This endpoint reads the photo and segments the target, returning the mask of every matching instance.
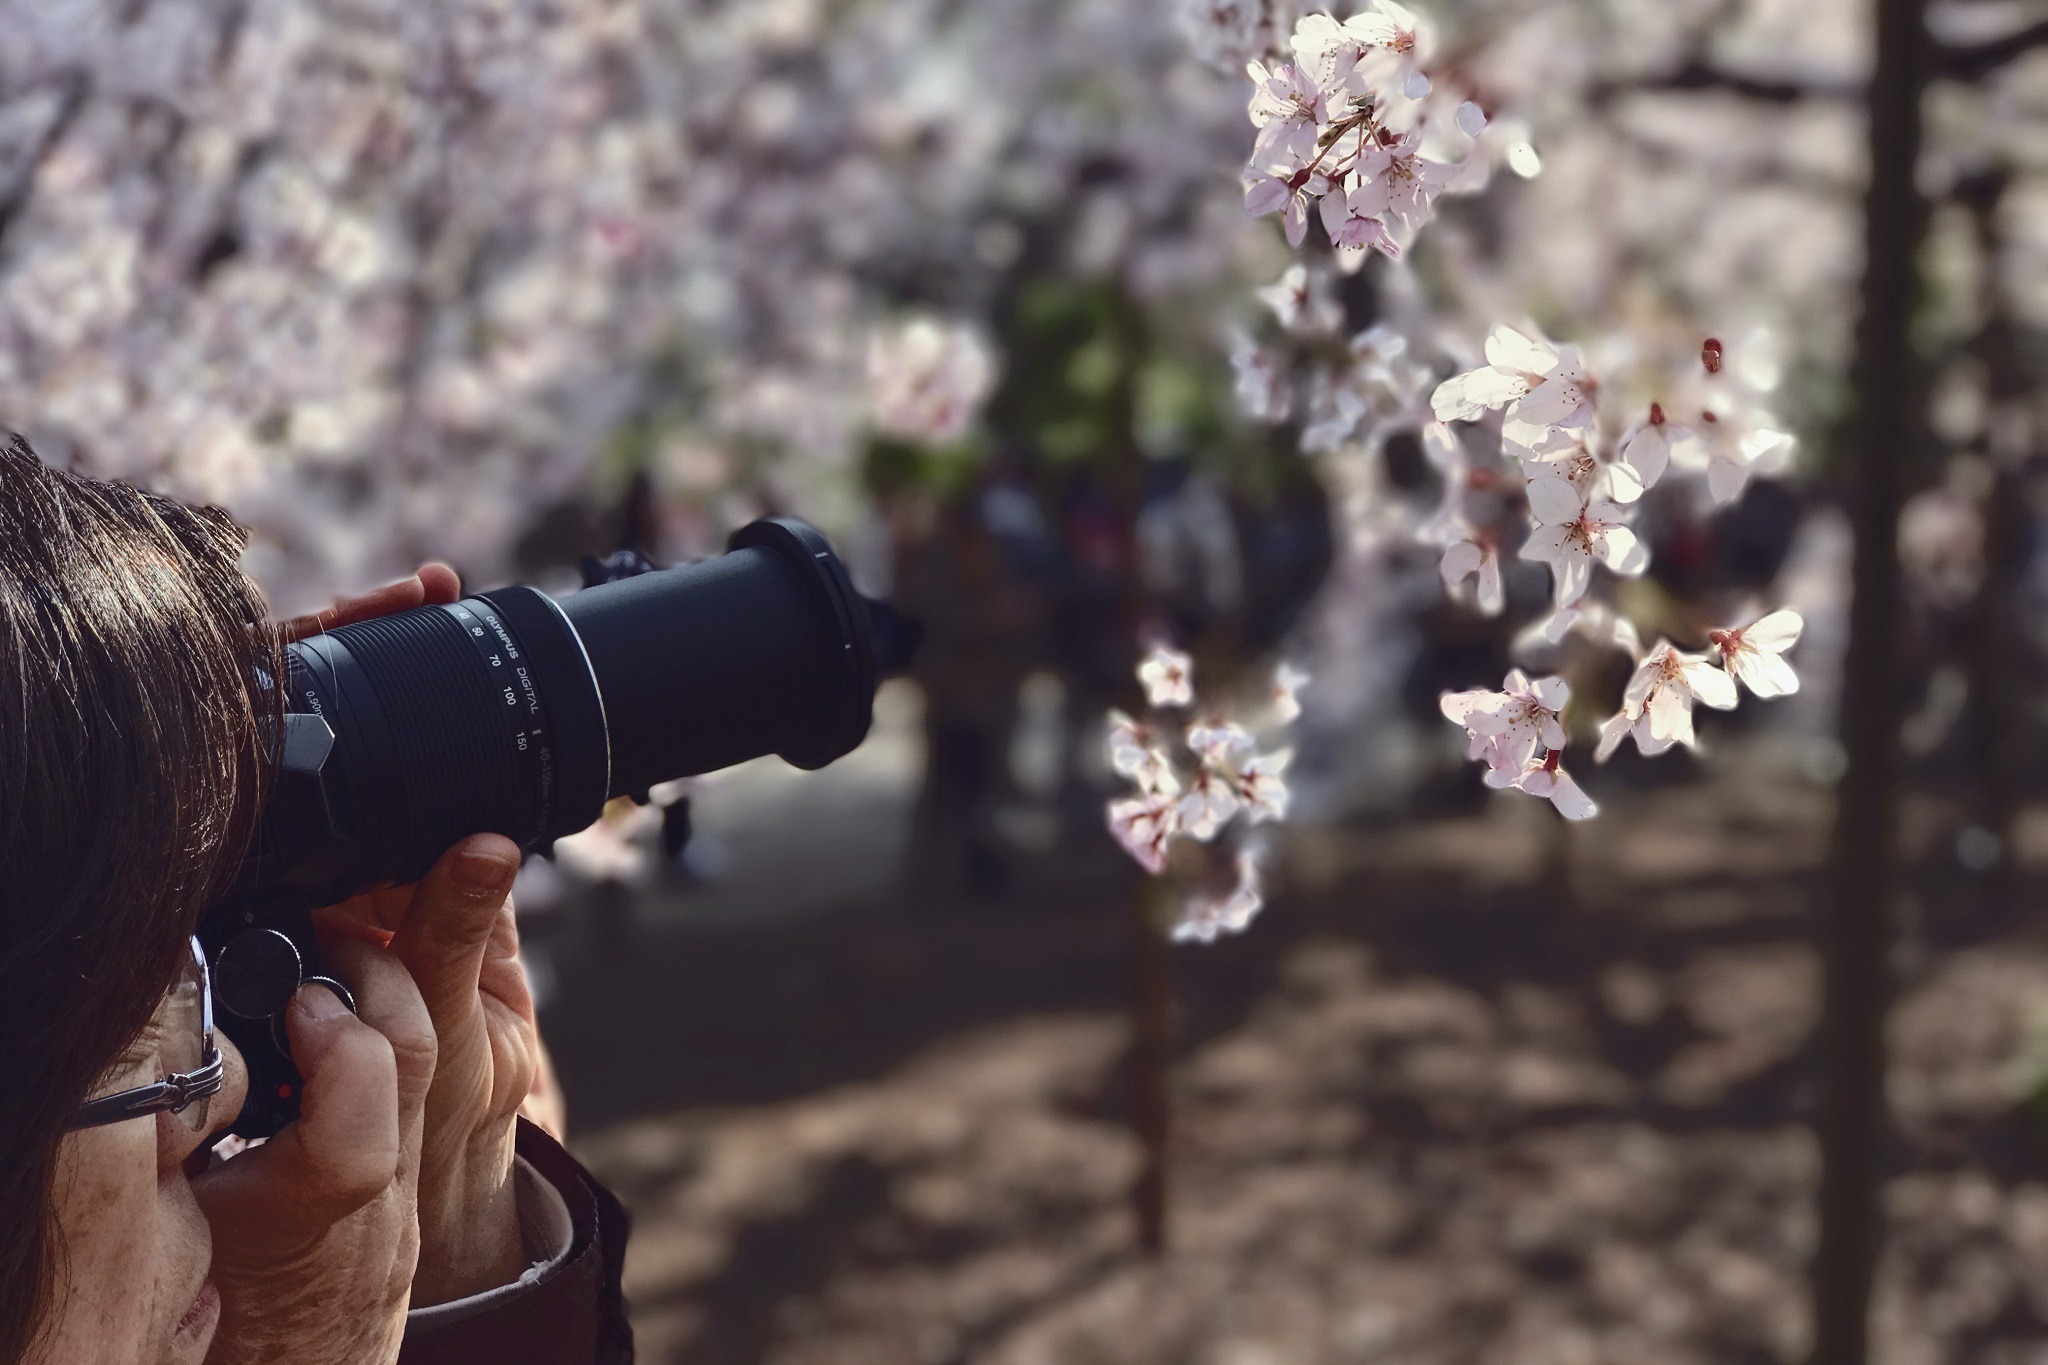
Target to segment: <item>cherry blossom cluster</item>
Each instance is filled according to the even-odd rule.
[[[905,441],[946,444],[962,438],[994,386],[997,368],[992,351],[973,328],[963,325],[948,325],[930,317],[918,317],[872,335],[869,351],[869,380],[873,393],[874,423],[881,432]]]
[[[1214,941],[1220,934],[1242,932],[1263,905],[1258,849],[1246,836],[1253,827],[1285,818],[1290,800],[1285,778],[1294,750],[1262,747],[1261,734],[1288,725],[1300,714],[1299,694],[1307,675],[1284,663],[1275,671],[1267,697],[1238,719],[1196,703],[1189,655],[1159,645],[1140,664],[1137,672],[1151,710],[1143,720],[1112,710],[1107,745],[1111,768],[1132,783],[1135,793],[1109,803],[1108,826],[1122,847],[1152,876],[1165,875],[1177,845],[1215,845],[1229,833],[1237,836],[1226,868],[1206,857],[1205,885],[1188,899],[1171,934],[1178,941]]]
[[[1473,598],[1483,614],[1497,615],[1506,605],[1500,556],[1525,513],[1529,527],[1517,554],[1550,568],[1554,613],[1528,636],[1554,645],[1575,632],[1630,653],[1638,666],[1625,691],[1622,710],[1604,725],[1596,757],[1603,762],[1631,734],[1645,756],[1696,743],[1692,706],[1732,709],[1739,679],[1759,698],[1788,695],[1798,680],[1781,655],[1796,642],[1803,622],[1789,610],[1710,633],[1711,656],[1686,654],[1663,640],[1645,654],[1631,622],[1603,602],[1587,600],[1596,564],[1624,578],[1648,569],[1649,551],[1630,525],[1642,498],[1674,469],[1702,475],[1713,503],[1731,502],[1753,474],[1778,472],[1791,454],[1792,437],[1776,427],[1760,383],[1735,364],[1721,339],[1707,338],[1694,365],[1635,407],[1619,430],[1604,386],[1580,349],[1502,325],[1485,342],[1486,365],[1444,380],[1431,396],[1435,422],[1424,431],[1424,448],[1444,479],[1444,500],[1420,535],[1443,548],[1439,568],[1447,585],[1475,579]],[[1470,757],[1487,762],[1487,782],[1549,798],[1567,818],[1588,819],[1596,810],[1560,766],[1566,733],[1559,719],[1570,691],[1558,677],[1532,682],[1516,671],[1501,692],[1446,693],[1441,710],[1471,736]],[[1500,410],[1501,461],[1476,458],[1450,424],[1476,422]]]
[[[926,389],[913,337],[880,405],[867,363],[876,322],[910,310],[979,319],[1029,242],[1063,270],[1069,226],[1079,266],[1156,291],[1228,270],[1239,196],[1212,171],[1241,157],[1242,101],[1236,80],[1176,81],[1175,0],[1048,6],[1037,0],[889,0],[854,7],[809,0],[573,0],[541,6],[470,0],[245,6],[69,0],[0,6],[0,114],[7,202],[0,240],[0,424],[25,431],[49,458],[223,504],[258,533],[252,565],[281,609],[293,611],[439,556],[484,581],[511,576],[522,537],[567,502],[614,500],[623,463],[657,482],[669,558],[711,551],[730,527],[772,505],[845,532],[864,511],[855,450],[875,424],[946,440],[987,380],[986,353],[950,347]]]
[[[1306,237],[1311,209],[1315,209],[1341,262],[1354,269],[1372,249],[1398,259],[1405,240],[1434,217],[1434,200],[1445,191],[1483,185],[1490,159],[1469,155],[1490,122],[1487,112],[1472,98],[1451,103],[1425,70],[1435,44],[1428,24],[1394,0],[1370,0],[1364,9],[1341,22],[1325,12],[1305,15],[1297,22],[1284,57],[1252,59],[1246,69],[1254,87],[1248,112],[1258,134],[1243,173],[1246,210],[1256,215],[1280,213],[1289,244],[1299,246]],[[1516,139],[1506,147],[1507,162],[1522,175],[1536,174],[1541,164],[1524,140]],[[1217,6],[1214,27],[1228,33],[1240,7]]]

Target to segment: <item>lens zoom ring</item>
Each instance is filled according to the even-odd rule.
[[[507,741],[495,682],[456,619],[440,611],[416,611],[356,624],[337,632],[373,687],[389,730],[392,750],[403,778],[400,791],[355,793],[357,810],[395,847],[406,847],[408,864],[431,859],[464,835],[491,829],[523,842],[538,831],[538,798]]]

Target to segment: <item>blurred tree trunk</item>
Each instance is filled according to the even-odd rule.
[[[1141,1250],[1150,1255],[1160,1254],[1166,1245],[1168,1190],[1167,1170],[1171,1120],[1169,1078],[1174,1012],[1170,950],[1165,928],[1166,883],[1160,878],[1143,877],[1130,899],[1134,955],[1132,1038],[1133,1127],[1140,1142],[1142,1162],[1132,1194]]]
[[[1871,1291],[1882,1231],[1879,1200],[1880,1164],[1886,1132],[1884,1023],[1890,996],[1889,959],[1893,938],[1898,700],[1895,626],[1900,604],[1897,527],[1907,460],[1920,424],[1920,387],[1911,361],[1909,331],[1916,299],[1917,256],[1927,214],[1915,182],[1926,71],[1925,0],[1875,0],[1877,56],[1868,98],[1871,179],[1866,202],[1866,258],[1855,370],[1857,405],[1849,460],[1854,536],[1853,590],[1840,724],[1848,765],[1839,786],[1826,911],[1826,987],[1822,1027],[1823,1103],[1819,1125],[1823,1159],[1819,1246],[1812,1279],[1816,1365],[1862,1365],[1866,1358]]]
[[[1979,822],[1999,838],[2002,855],[1989,882],[1993,913],[2011,897],[2013,860],[2010,851],[2018,797],[2012,741],[2024,724],[2013,681],[2028,664],[2019,606],[2022,579],[2027,567],[2032,533],[2029,499],[2032,457],[2031,442],[2012,440],[2010,417],[2028,402],[2032,387],[2003,271],[2004,241],[1998,218],[2012,176],[2003,167],[1966,178],[1957,196],[1971,216],[1983,273],[1981,305],[1985,322],[1971,349],[1984,368],[1986,409],[1983,449],[1994,475],[1985,515],[1984,574],[1970,623],[1971,762],[1978,780],[1977,807]]]

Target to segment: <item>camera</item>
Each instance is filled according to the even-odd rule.
[[[593,823],[610,797],[644,796],[652,785],[773,753],[800,768],[819,768],[850,752],[866,737],[878,679],[907,665],[917,630],[881,603],[862,598],[822,534],[795,518],[768,518],[739,529],[721,557],[585,588],[558,601],[530,587],[514,586],[340,628],[289,646],[287,677],[258,681],[283,693],[272,786],[255,836],[228,897],[205,918],[200,935],[211,963],[218,1019],[249,1065],[248,1100],[232,1131],[244,1137],[269,1136],[298,1115],[300,1081],[284,1036],[283,1011],[300,985],[317,980],[348,996],[322,968],[310,911],[381,885],[414,881],[463,836],[494,831],[533,851]]]

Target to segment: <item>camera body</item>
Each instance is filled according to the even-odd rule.
[[[215,979],[216,1017],[250,1067],[249,1097],[233,1131],[245,1137],[269,1136],[297,1116],[300,1080],[283,1031],[283,1011],[300,984],[317,979],[348,995],[323,967],[310,912],[375,887],[416,881],[453,844],[472,833],[499,832],[531,851],[590,825],[611,796],[643,796],[652,785],[774,752],[800,768],[819,768],[854,749],[867,734],[878,677],[908,661],[916,629],[857,593],[826,539],[802,521],[774,517],[740,529],[719,558],[606,583],[556,601],[529,587],[509,587],[341,628],[290,646],[283,695],[272,791],[233,890],[200,927]]]

